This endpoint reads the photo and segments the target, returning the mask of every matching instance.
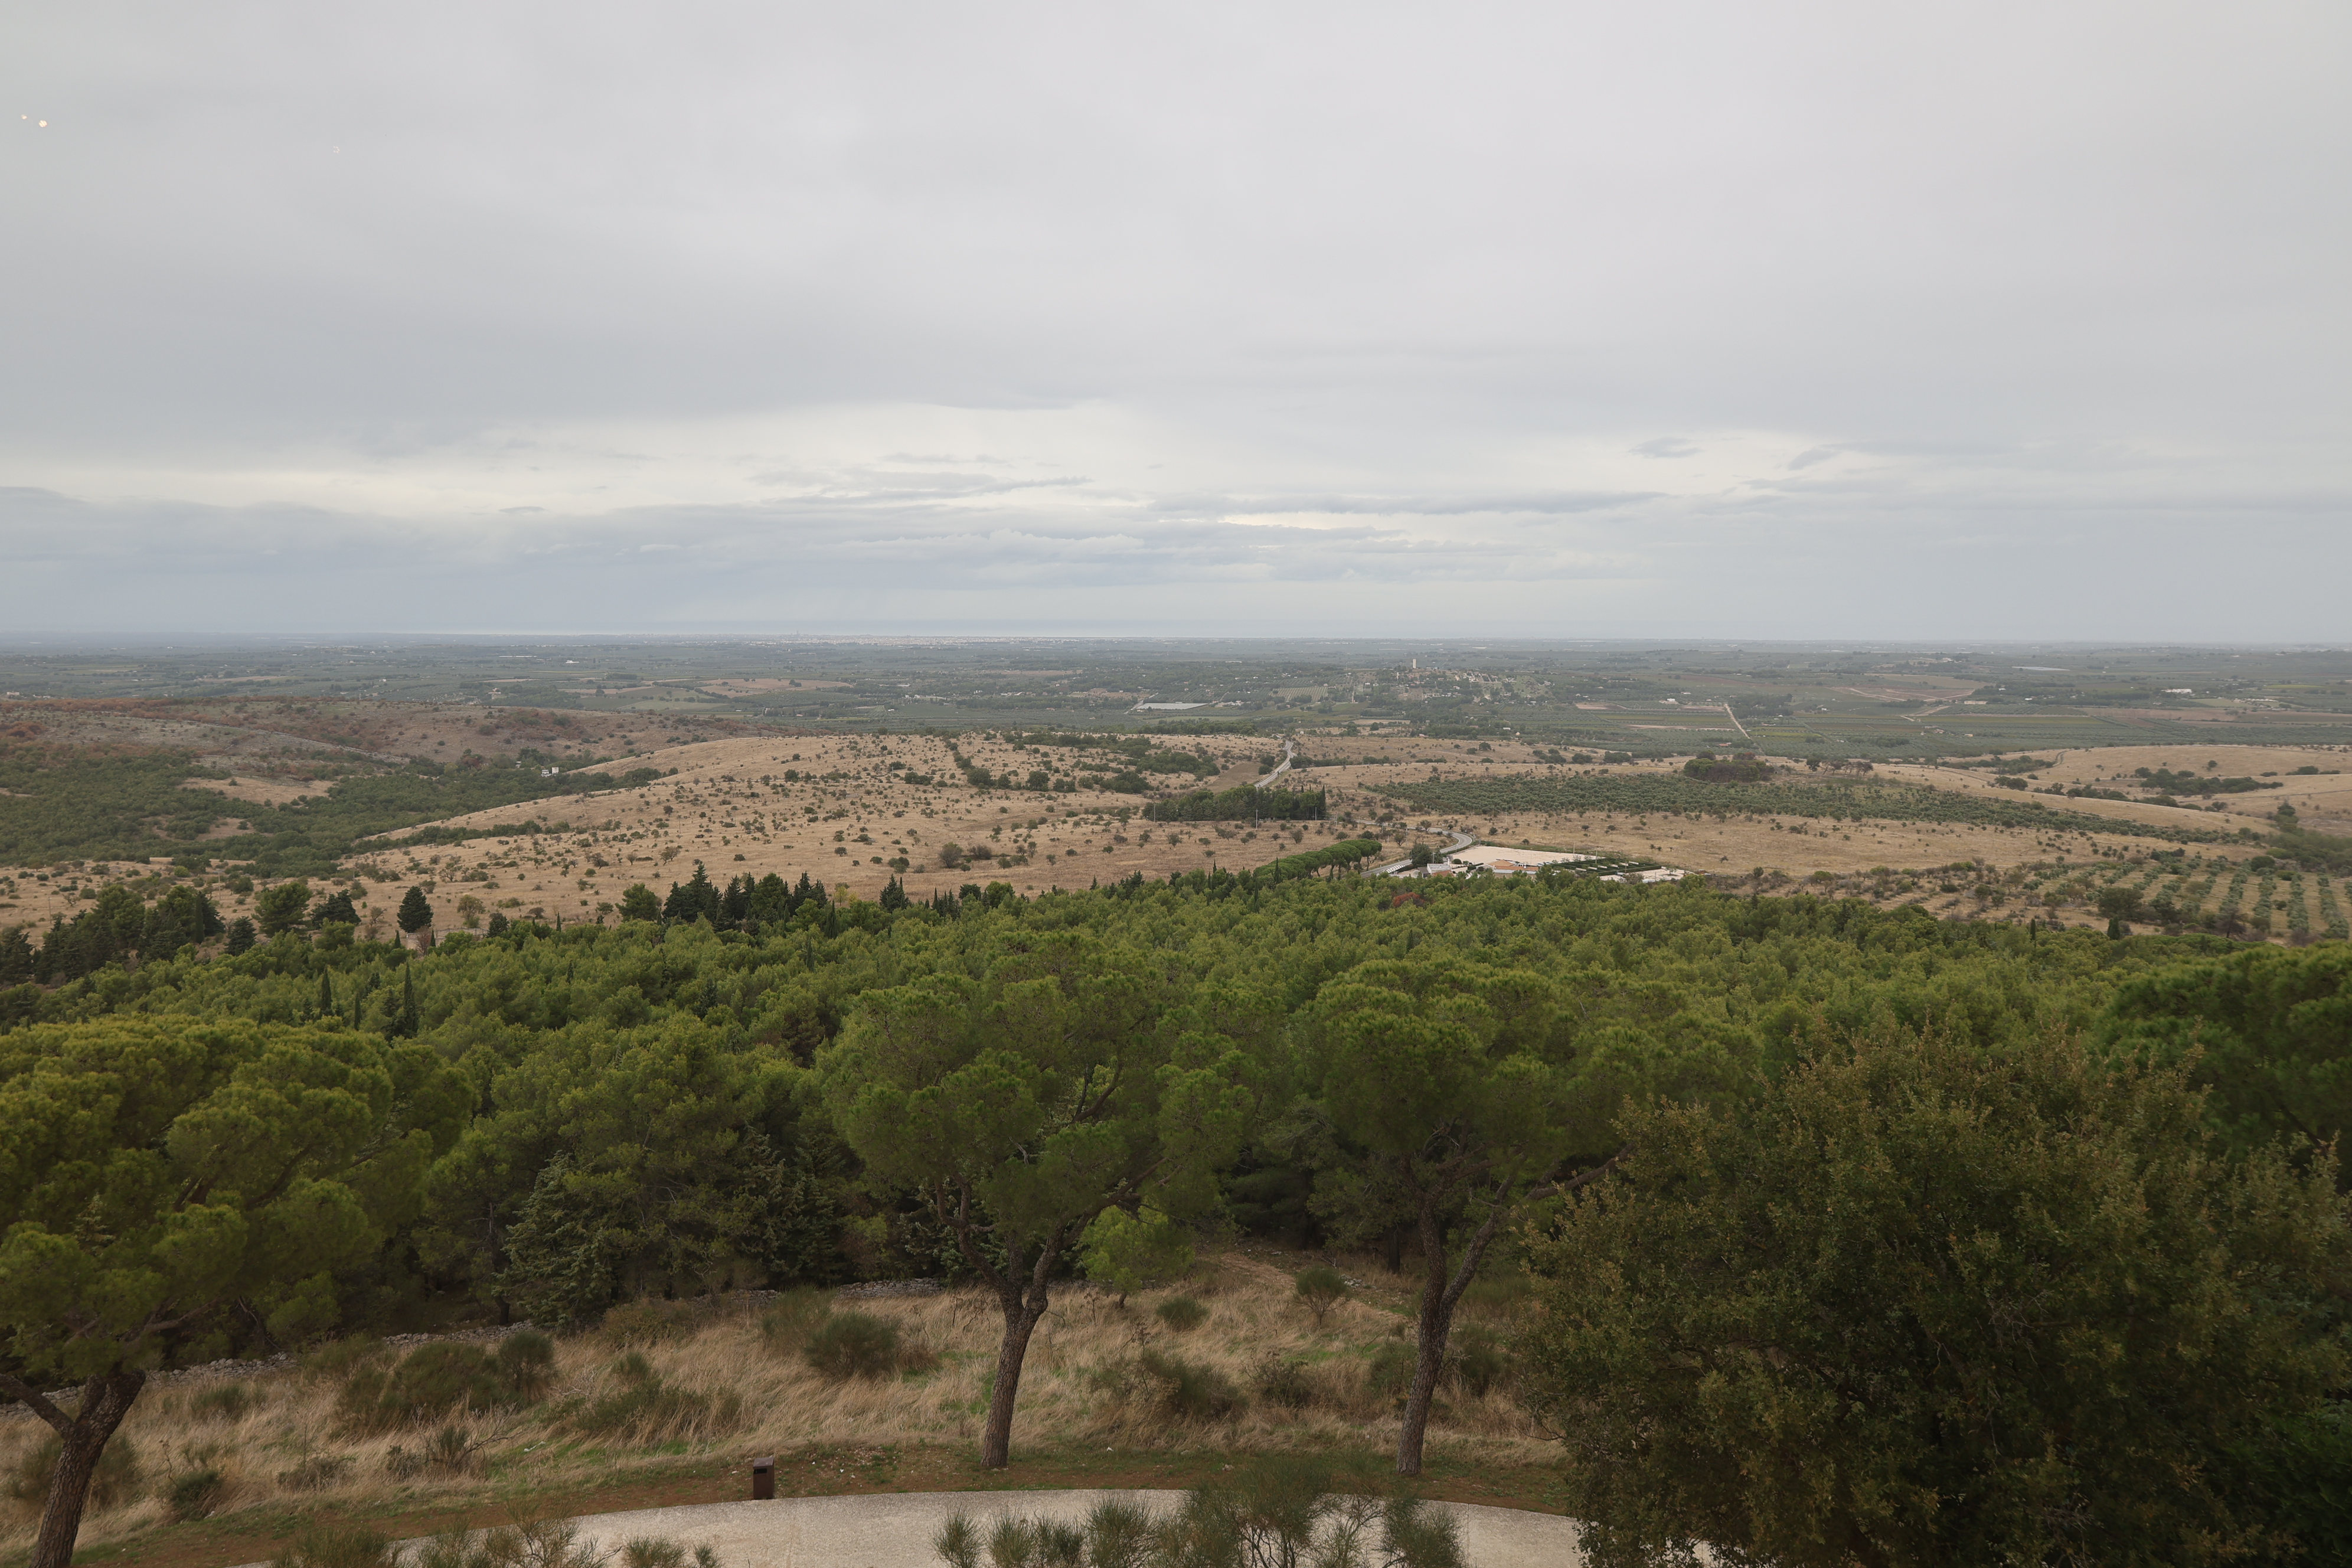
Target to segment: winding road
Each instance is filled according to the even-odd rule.
[[[1255,782],[1254,787],[1262,790],[1272,784],[1285,773],[1291,769],[1296,751],[1295,742],[1286,737],[1284,742],[1285,752],[1281,762],[1265,777]]]

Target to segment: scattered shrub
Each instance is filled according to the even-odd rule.
[[[174,1521],[186,1522],[208,1517],[215,1510],[225,1497],[227,1489],[226,1478],[218,1468],[204,1468],[183,1474],[171,1482],[163,1494],[167,1509]]]
[[[1335,1268],[1318,1265],[1303,1269],[1296,1278],[1296,1294],[1313,1314],[1317,1327],[1320,1330],[1329,1310],[1349,1294],[1349,1288],[1344,1278]]]
[[[530,1403],[543,1397],[554,1376],[554,1344],[549,1336],[535,1330],[527,1329],[509,1333],[501,1341],[493,1360],[501,1377],[519,1403]]]
[[[375,1337],[364,1334],[354,1334],[330,1342],[306,1354],[300,1361],[301,1369],[308,1374],[331,1378],[344,1377],[359,1366],[381,1354],[383,1347]]]
[[[682,1338],[691,1330],[696,1310],[686,1303],[639,1300],[615,1306],[607,1310],[599,1325],[602,1332],[617,1345],[655,1345]]]
[[[352,1376],[338,1401],[338,1414],[346,1426],[362,1430],[383,1430],[465,1410],[490,1411],[530,1404],[542,1397],[552,1377],[553,1346],[546,1336],[531,1330],[507,1336],[494,1354],[473,1344],[444,1342],[419,1346],[389,1372],[365,1365]]]
[[[289,1468],[278,1472],[276,1479],[280,1486],[289,1490],[305,1491],[322,1490],[341,1484],[351,1477],[356,1460],[350,1455],[310,1455]]]
[[[478,1534],[459,1530],[439,1535],[423,1544],[409,1560],[409,1568],[607,1568],[608,1555],[596,1550],[593,1542],[578,1540],[576,1524],[569,1521],[548,1520],[491,1529]],[[705,1550],[694,1554],[698,1568],[718,1568],[717,1559]]]
[[[1003,1517],[984,1532],[966,1513],[952,1516],[932,1540],[933,1549],[949,1568],[1192,1568],[1195,1565],[1286,1564],[1298,1568],[1380,1563],[1385,1568],[1462,1568],[1462,1556],[1452,1516],[1429,1510],[1416,1499],[1401,1495],[1384,1502],[1330,1493],[1331,1467],[1310,1459],[1274,1458],[1245,1467],[1233,1484],[1194,1489],[1173,1511],[1158,1517],[1132,1503],[1116,1500],[1097,1505],[1081,1526],[1052,1520]]]
[[[1253,1383],[1257,1397],[1271,1405],[1294,1411],[1306,1409],[1318,1401],[1320,1391],[1301,1358],[1269,1352],[1254,1369]]]
[[[141,1472],[138,1447],[132,1440],[119,1434],[107,1444],[95,1467],[86,1506],[94,1512],[132,1501],[140,1490]],[[8,1498],[37,1514],[45,1504],[56,1466],[63,1447],[53,1433],[23,1455],[6,1483]]]
[[[259,1406],[262,1401],[258,1394],[242,1383],[232,1382],[209,1385],[198,1391],[189,1402],[190,1414],[198,1418],[234,1422]]]
[[[1375,1347],[1365,1363],[1364,1390],[1374,1400],[1385,1403],[1402,1399],[1409,1391],[1416,1364],[1416,1350],[1412,1344],[1390,1340]]]
[[[838,1381],[854,1377],[884,1378],[928,1363],[930,1358],[902,1346],[896,1322],[864,1311],[833,1313],[809,1338],[803,1352],[808,1364],[823,1375]]]
[[[639,1537],[626,1542],[621,1550],[622,1568],[683,1568],[689,1560],[698,1568],[719,1568],[719,1561],[711,1548],[705,1544],[694,1548],[691,1556],[680,1543],[665,1538]]]
[[[468,1473],[479,1468],[479,1450],[463,1428],[452,1425],[442,1427],[424,1446],[421,1457],[425,1467],[436,1468],[452,1474]]]
[[[1162,1325],[1174,1331],[1184,1332],[1197,1328],[1208,1319],[1210,1310],[1199,1300],[1190,1296],[1174,1296],[1161,1301],[1154,1308],[1154,1315]]]
[[[782,1293],[761,1318],[762,1339],[775,1352],[787,1355],[799,1352],[832,1313],[831,1300],[824,1290],[803,1286]]]
[[[448,1426],[440,1429],[420,1447],[413,1450],[395,1444],[385,1454],[385,1468],[394,1479],[407,1480],[436,1468],[452,1476],[477,1473],[483,1468],[480,1448],[462,1427]]]
[[[1474,1280],[1465,1291],[1459,1306],[1459,1315],[1465,1319],[1506,1320],[1515,1315],[1533,1299],[1533,1287],[1524,1273],[1515,1268],[1507,1273]]]
[[[364,1528],[317,1525],[299,1534],[292,1544],[269,1560],[269,1568],[397,1568],[398,1553],[390,1539]]]
[[[640,1442],[660,1441],[685,1436],[718,1436],[733,1430],[741,1423],[741,1396],[730,1389],[717,1396],[666,1382],[647,1369],[642,1377],[624,1377],[625,1387],[593,1401],[576,1405],[562,1417],[562,1425],[583,1435],[604,1437],[628,1437]]]
[[[1137,1371],[1158,1386],[1159,1405],[1172,1417],[1192,1420],[1215,1420],[1233,1415],[1244,1406],[1243,1396],[1228,1379],[1215,1369],[1168,1353],[1148,1349],[1137,1358]]]
[[[1513,1366],[1507,1348],[1497,1334],[1481,1324],[1469,1323],[1455,1329],[1446,1371],[1453,1382],[1465,1392],[1481,1398],[1507,1382]]]

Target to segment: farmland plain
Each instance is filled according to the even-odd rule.
[[[2352,656],[2324,650],[1740,647],[786,639],[745,642],[413,643],[0,651],[0,923],[44,928],[123,881],[152,894],[173,877],[200,879],[232,919],[275,880],[342,886],[378,928],[405,886],[424,886],[444,930],[509,917],[610,921],[628,887],[772,874],[871,900],[895,879],[915,898],[1001,879],[1024,893],[1202,869],[1241,870],[1340,836],[1374,831],[1399,853],[1464,831],[1496,842],[1641,858],[1754,888],[1791,886],[1979,918],[2090,918],[2078,902],[2112,868],[2181,852],[2231,869],[2262,857],[2283,805],[2320,834],[2352,833]],[[1323,823],[1149,823],[1142,808],[1176,792],[1258,781],[1289,739],[1302,763],[1285,782],[1328,793]],[[1699,783],[1683,766],[1699,751],[1762,752],[1775,770],[1762,784]],[[2242,791],[2167,795],[2148,776],[2246,780]],[[2300,929],[2328,929],[2316,884],[2296,894]]]

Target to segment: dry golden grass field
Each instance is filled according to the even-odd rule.
[[[442,932],[484,923],[491,912],[551,921],[614,920],[622,892],[640,881],[661,894],[700,862],[718,883],[740,874],[810,878],[869,900],[895,876],[914,897],[1002,879],[1026,894],[1198,868],[1244,869],[1333,838],[1376,831],[1402,855],[1415,842],[1447,843],[1451,827],[1498,843],[1622,853],[1765,889],[1798,884],[1881,903],[1924,902],[1937,913],[1984,913],[1968,892],[1937,890],[1955,879],[1973,887],[2033,868],[2139,858],[2164,842],[2134,835],[1887,820],[1838,822],[1791,816],[1674,816],[1609,811],[1481,816],[1409,814],[1378,785],[1561,773],[1524,743],[1306,734],[1297,743],[1314,764],[1282,780],[1329,791],[1329,821],[1283,825],[1145,823],[1145,797],[1088,787],[1076,764],[1106,753],[966,733],[952,742],[966,761],[999,775],[1043,767],[1082,786],[1073,795],[971,787],[942,737],[762,732],[633,750],[611,769],[656,768],[666,776],[640,787],[510,805],[449,819],[441,826],[486,828],[533,820],[564,830],[410,848],[394,833],[343,862],[371,936],[388,932],[391,910],[409,884],[425,886]],[[2352,832],[2352,749],[2213,746],[2046,752],[2033,784],[2107,785],[2143,767],[2260,777],[2284,786],[2190,805],[2039,797],[2077,816],[2209,830],[2262,826],[2283,801],[2321,832]],[[0,920],[45,925],[86,905],[104,881],[152,875],[152,866],[93,864],[66,884],[21,874],[0,887]],[[1255,782],[1281,744],[1261,737],[1163,737],[1161,746],[1213,759],[1216,776],[1150,775],[1165,791]],[[1990,770],[1884,763],[1877,778],[2013,801]],[[320,786],[297,777],[239,774],[236,784],[203,782],[236,799],[286,799]],[[658,728],[635,715],[589,715],[612,726],[597,743],[647,738]],[[1674,774],[1679,759],[1609,765],[1612,775]],[[249,911],[251,900],[213,883],[224,916]],[[2242,861],[2263,851],[2247,842],[2200,849]],[[552,721],[516,718],[511,739],[537,736]],[[1797,767],[1782,777],[1800,785],[1817,776]],[[2035,915],[2089,920],[2082,908]],[[2344,771],[2296,775],[2305,764]]]
[[[345,1342],[297,1366],[242,1375],[194,1374],[145,1390],[121,1431],[136,1463],[83,1525],[85,1552],[206,1519],[214,1535],[269,1535],[292,1516],[488,1519],[497,1508],[564,1511],[633,1478],[717,1471],[739,1478],[749,1455],[779,1454],[782,1492],[993,1484],[967,1470],[992,1378],[1002,1318],[987,1294],[960,1289],[931,1296],[853,1300],[735,1297],[620,1310],[599,1330],[558,1339],[552,1377],[540,1400],[516,1409],[439,1413],[387,1428],[351,1420],[340,1407],[353,1375],[393,1366],[404,1352]],[[1258,1247],[1209,1256],[1178,1287],[1118,1300],[1095,1287],[1065,1285],[1030,1346],[1013,1436],[1016,1486],[1088,1463],[1185,1462],[1301,1447],[1377,1460],[1393,1446],[1415,1280],[1381,1273],[1373,1260],[1337,1258],[1361,1287],[1318,1322],[1297,1298],[1292,1269],[1317,1259]],[[1512,1397],[1508,1343],[1523,1299],[1507,1284],[1474,1288],[1455,1332],[1463,1366],[1443,1392],[1429,1438],[1433,1472],[1508,1477],[1548,1461],[1549,1447]],[[803,1350],[821,1323],[808,1309],[881,1318],[898,1333],[898,1367],[877,1375],[830,1376],[811,1367]],[[0,1555],[26,1550],[36,1503],[27,1498],[47,1430],[20,1409],[0,1415],[0,1472],[14,1487]],[[1191,1328],[1171,1328],[1156,1310],[1175,1296],[1199,1302],[1206,1315]]]

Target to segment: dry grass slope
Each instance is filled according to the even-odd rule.
[[[834,1315],[864,1312],[897,1329],[902,1371],[877,1376],[826,1376],[803,1352],[819,1319],[738,1296],[703,1306],[622,1309],[604,1329],[559,1341],[545,1398],[521,1408],[435,1415],[386,1428],[349,1419],[344,1394],[355,1375],[392,1364],[338,1346],[282,1374],[150,1387],[124,1425],[136,1468],[84,1524],[84,1545],[124,1539],[180,1519],[291,1509],[334,1514],[469,1504],[607,1481],[632,1464],[697,1454],[730,1455],[969,1446],[985,1410],[1001,1322],[992,1298],[971,1291],[830,1303]],[[1395,1441],[1394,1403],[1410,1363],[1405,1280],[1355,1272],[1370,1286],[1329,1309],[1319,1327],[1286,1268],[1233,1251],[1205,1263],[1177,1289],[1129,1297],[1066,1286],[1031,1347],[1014,1433],[1014,1454],[1113,1447],[1127,1451],[1313,1449],[1378,1455]],[[1473,1352],[1440,1404],[1431,1451],[1473,1463],[1528,1464],[1549,1447],[1509,1396],[1505,1359],[1491,1347],[1507,1337],[1514,1297],[1505,1289],[1473,1300],[1463,1336]],[[29,1547],[46,1430],[21,1411],[0,1424],[0,1475],[18,1481],[0,1554]],[[1171,1329],[1157,1308],[1178,1296],[1200,1301],[1206,1313],[1192,1329]]]

